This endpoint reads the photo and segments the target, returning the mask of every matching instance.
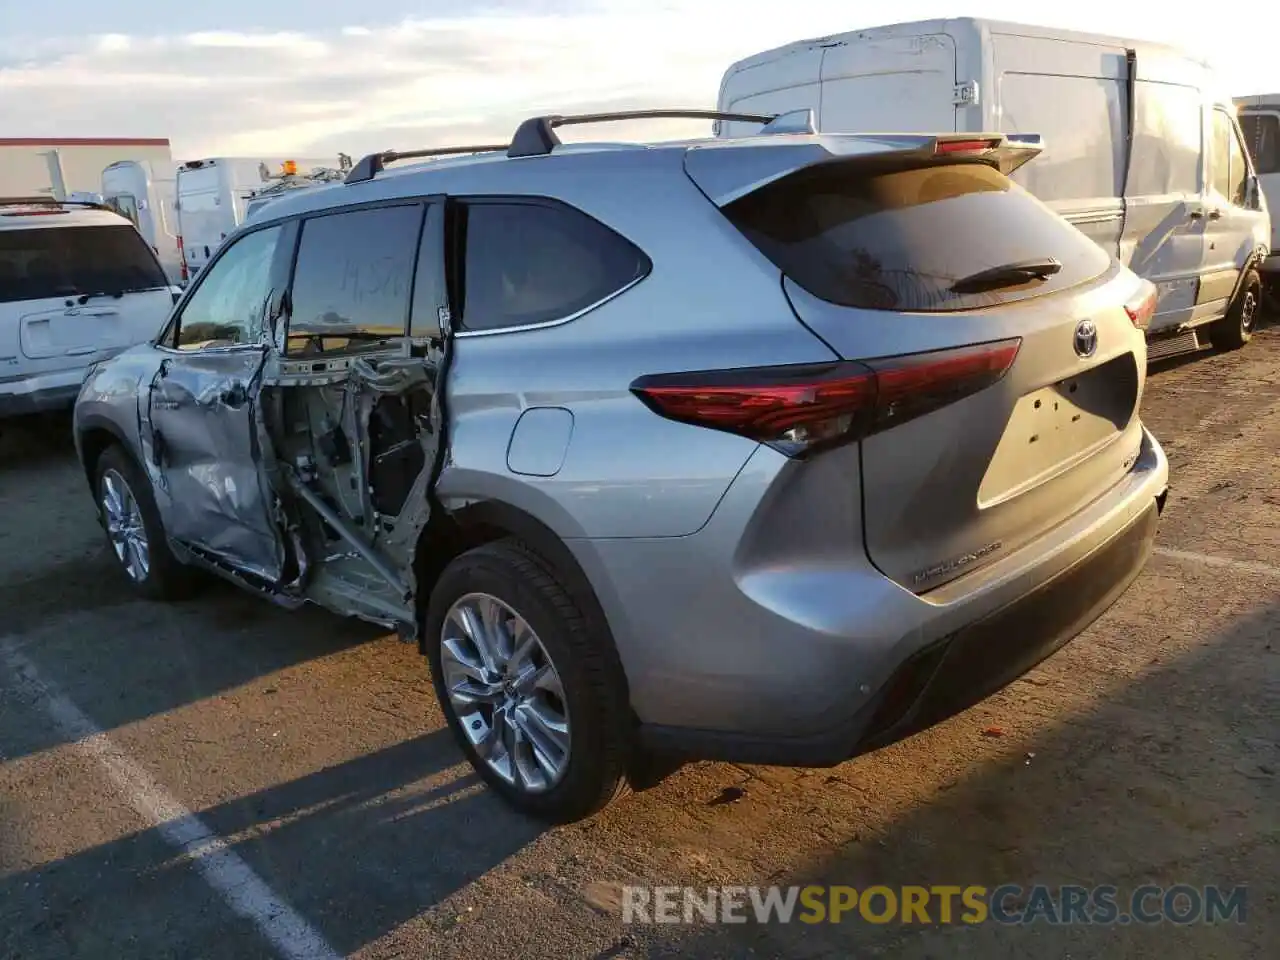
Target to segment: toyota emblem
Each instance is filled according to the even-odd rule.
[[[1089,358],[1096,352],[1098,343],[1098,336],[1096,324],[1090,319],[1085,319],[1080,322],[1075,329],[1073,346],[1078,356],[1082,358]]]

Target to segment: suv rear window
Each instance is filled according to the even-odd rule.
[[[993,167],[975,163],[950,163],[911,168],[871,169],[865,164],[832,163],[805,168],[728,205],[723,212],[787,276],[814,295],[837,304],[868,309],[907,311],[951,311],[996,305],[1052,292],[1096,277],[1106,270],[1111,260],[1102,249]],[[1061,271],[1043,280],[1034,278],[977,292],[952,290],[956,282],[997,266],[1052,257],[1061,263]]]
[[[166,287],[168,282],[155,257],[133,226],[109,225],[0,230],[0,303],[69,296],[87,293],[123,293]]]

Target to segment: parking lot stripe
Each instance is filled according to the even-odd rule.
[[[1197,563],[1209,566],[1235,569],[1280,578],[1280,567],[1262,562],[1222,557],[1158,546],[1154,550],[1155,554],[1172,559]]]
[[[41,676],[34,663],[20,651],[10,638],[0,638],[0,652],[17,682],[18,689],[40,705],[73,746],[97,762],[124,797],[173,846],[187,856],[200,874],[235,913],[252,923],[286,960],[337,960],[340,956],[317,930],[275,893],[229,845],[134,762],[65,695]]]

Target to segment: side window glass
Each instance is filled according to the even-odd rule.
[[[462,330],[492,330],[565,319],[603,300],[649,272],[648,258],[626,239],[585,214],[558,202],[472,202],[458,209],[464,259],[454,300]]]
[[[194,350],[258,343],[263,333],[265,307],[270,290],[271,267],[280,237],[280,227],[273,227],[249,234],[235,241],[206,273],[184,307],[178,321],[178,350]]]
[[[1247,113],[1240,116],[1240,122],[1248,147],[1253,159],[1255,171],[1260,175],[1280,172],[1280,118],[1273,114],[1251,114]]]
[[[318,216],[304,221],[293,280],[286,352],[294,356],[309,356],[351,350],[385,347],[388,340],[405,336],[423,206],[418,204],[375,208]]]
[[[1236,131],[1232,128],[1230,142],[1230,190],[1228,194],[1233,205],[1244,206],[1247,198],[1247,180],[1248,168],[1243,149]]]
[[[1232,134],[1231,126],[1226,115],[1220,111],[1214,111],[1213,118],[1212,182],[1215,190],[1224,197],[1231,197],[1231,188],[1230,153]]]

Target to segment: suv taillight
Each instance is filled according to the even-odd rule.
[[[1157,301],[1157,288],[1149,281],[1144,280],[1140,293],[1125,304],[1125,309],[1133,325],[1138,329],[1146,330],[1155,312]]]
[[[999,381],[1012,365],[1022,342],[1017,338],[980,345],[864,361],[851,361],[645,376],[635,381],[630,389],[653,410],[669,419],[733,433],[768,444],[789,456],[798,457],[835,444],[860,439],[926,414],[971,395]]]

